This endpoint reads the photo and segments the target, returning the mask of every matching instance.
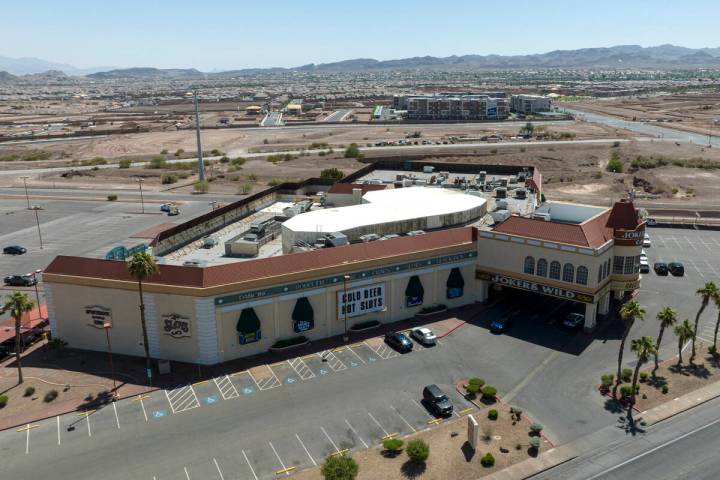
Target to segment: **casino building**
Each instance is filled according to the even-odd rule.
[[[277,186],[160,233],[149,246],[159,265],[159,273],[143,282],[149,350],[153,358],[209,365],[264,352],[278,341],[302,335],[311,341],[341,334],[358,323],[375,320],[385,323],[411,318],[428,307],[455,307],[485,301],[499,290],[522,290],[584,304],[588,331],[608,312],[611,297],[621,300],[639,288],[639,258],[645,222],[630,201],[622,201],[609,208],[543,201],[541,173],[531,168],[387,161],[372,164],[333,186],[319,179]],[[106,350],[104,325],[109,323],[114,353],[143,356],[144,350],[139,314],[137,282],[128,274],[125,261],[83,257],[57,256],[43,274],[52,335],[79,349]],[[365,230],[369,216],[357,216],[345,223],[336,211],[376,202],[379,184],[386,188],[443,188],[442,202],[428,210],[437,216],[432,221],[418,217],[418,191],[407,196],[412,202],[411,214],[391,212],[377,222],[395,233],[374,241],[352,237],[360,224]],[[314,242],[279,238],[289,229],[271,227],[274,221],[307,233],[309,223],[324,213],[347,231],[323,235]],[[238,241],[254,243],[251,256],[235,256],[227,245]],[[352,240],[340,244],[335,241],[350,235]],[[207,249],[209,235],[216,239]],[[404,209],[400,201],[393,208]]]

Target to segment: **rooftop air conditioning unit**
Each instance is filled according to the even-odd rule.
[[[551,221],[551,216],[549,213],[545,213],[537,212],[533,214],[532,218],[547,221]]]
[[[517,189],[515,192],[515,194],[516,198],[521,199],[525,199],[527,196],[527,191],[524,189]]]
[[[496,191],[496,198],[502,199],[506,198],[507,194],[507,190],[504,188],[497,188]]]

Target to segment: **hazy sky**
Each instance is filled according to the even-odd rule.
[[[0,26],[0,55],[15,57],[35,57],[85,68],[95,66],[116,66],[195,67],[202,70],[298,65],[364,57],[387,59],[427,55],[540,53],[552,50],[632,44],[647,46],[669,43],[690,47],[720,47],[720,31],[716,25],[720,13],[720,0],[667,0],[533,1],[383,0],[175,0],[106,0],[26,1],[8,0],[3,2]]]

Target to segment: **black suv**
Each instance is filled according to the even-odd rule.
[[[682,263],[675,261],[670,263],[669,262],[668,268],[670,273],[674,276],[683,276],[684,274],[684,267]]]
[[[393,332],[385,334],[385,342],[392,347],[401,352],[410,352],[413,348],[413,344],[407,336],[402,333],[398,332]]]
[[[14,275],[8,276],[4,278],[4,283],[9,286],[32,286],[37,284],[37,278],[33,275],[25,274],[27,275]]]
[[[3,254],[16,255],[21,255],[26,253],[27,249],[21,246],[17,245],[12,245],[3,248]]]
[[[656,262],[653,267],[656,274],[658,275],[667,276],[669,271],[668,266],[665,262]]]
[[[451,416],[453,412],[453,405],[445,393],[435,384],[427,385],[423,390],[423,400],[428,408],[437,416]]]

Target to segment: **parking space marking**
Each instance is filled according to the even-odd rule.
[[[401,415],[401,414],[398,410],[398,409],[391,405],[391,407],[405,424],[414,432],[418,431]]]
[[[222,472],[216,459],[214,457],[213,459],[214,463],[217,469],[218,473],[220,477],[220,480],[224,480],[224,476]]]
[[[57,417],[56,415],[57,427],[57,435],[58,445],[62,444],[61,443],[60,424],[60,419],[59,414]]]
[[[78,413],[78,416],[84,416],[86,420],[88,435],[90,437],[92,436],[90,424],[90,420],[89,419],[91,414],[95,412],[95,410],[86,410],[86,411]]]
[[[387,359],[397,357],[398,353],[387,345],[380,337],[376,337],[363,342],[367,346],[376,354],[382,359]]]
[[[280,474],[284,473],[289,476],[290,474],[290,470],[285,466],[283,462],[272,443],[269,441],[268,443],[270,446],[275,455],[279,462],[282,468],[281,470],[276,471],[276,474]]]
[[[420,402],[413,398],[408,394],[406,393],[407,397],[411,400],[412,403],[420,408],[420,410],[424,412],[424,414],[428,416],[431,420],[435,420],[435,418]]]
[[[191,384],[187,385],[170,390],[164,390],[168,401],[174,414],[180,413],[188,410],[200,407],[200,403]]]
[[[720,247],[720,243],[716,238],[712,237],[711,238],[716,245]]]
[[[146,410],[144,404],[143,400],[144,398],[148,398],[150,396],[141,394],[136,397],[133,401],[139,401],[141,405],[144,417],[146,422],[148,421],[148,418]]]
[[[298,441],[310,459],[313,465],[313,466],[317,466],[317,464],[305,445],[300,438],[298,434],[295,434],[296,437]]]
[[[657,235],[657,237],[656,238],[662,242],[662,244],[663,248],[667,248],[667,243],[665,241],[664,237],[661,235]]]
[[[387,437],[389,436],[389,434],[382,426],[373,415],[369,412],[367,412],[369,417],[373,420],[373,421],[383,432],[386,438]]]
[[[674,241],[676,244],[678,248],[678,249],[682,249],[682,247],[678,241],[675,237],[670,237],[670,239]]]
[[[20,432],[25,431],[26,433],[26,454],[29,454],[29,440],[30,430],[39,427],[39,425],[35,424],[34,425],[28,424],[26,426],[18,429],[15,431]]]
[[[113,401],[112,403],[114,411],[117,427],[119,429],[120,429],[120,425],[119,418],[116,405],[116,402]]]
[[[190,477],[189,473],[186,467],[184,467],[184,470],[187,480],[191,480]]]
[[[278,387],[282,384],[280,381],[272,370],[268,365],[264,365],[255,367],[247,371],[257,386],[261,390],[265,390]],[[270,375],[269,376],[262,370],[262,366],[266,368]],[[251,370],[255,369],[257,375],[254,375]]]
[[[351,348],[353,347],[349,346],[348,345],[347,350],[351,352],[357,357],[359,361],[365,365],[368,364]]]
[[[710,269],[715,277],[716,277],[720,276],[717,271],[708,261],[704,261],[704,262]]]
[[[257,384],[252,377],[249,371],[241,371],[229,375],[233,381],[233,383],[241,394],[245,395],[255,393],[257,386]]]
[[[307,380],[315,377],[315,373],[309,368],[305,362],[301,357],[298,357],[293,359],[287,360],[288,364],[295,370],[302,380]]]
[[[346,370],[348,368],[331,350],[327,350],[322,352],[318,352],[317,354],[320,358],[325,360],[332,370],[337,372],[338,371]]]
[[[692,242],[688,239],[689,238],[684,236],[682,237],[694,251],[697,251],[697,247],[695,246],[695,242]]]
[[[237,397],[240,395],[227,374],[225,376],[213,379],[216,385],[222,396],[226,400]]]
[[[690,262],[701,277],[701,278],[705,278],[704,274],[702,273],[695,262],[691,259],[689,259],[689,263]]]
[[[242,453],[245,460],[248,465],[253,476],[254,480],[258,480],[258,478],[251,464],[250,463],[248,458],[244,450],[241,450]]]
[[[353,426],[351,425],[347,419],[344,419],[345,422],[350,429],[353,433],[360,441],[365,447],[366,449],[370,447],[368,445],[357,432]]]
[[[321,426],[320,428],[335,450],[336,452],[340,452],[340,450],[332,439],[324,428],[324,427]]]

